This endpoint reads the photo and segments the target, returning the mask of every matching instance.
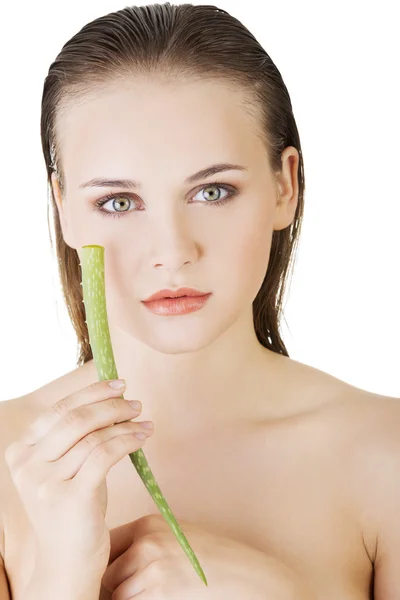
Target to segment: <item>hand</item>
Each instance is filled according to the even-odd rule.
[[[58,401],[34,421],[22,437],[7,447],[5,457],[15,486],[34,530],[36,546],[35,560],[57,576],[64,574],[77,580],[96,576],[100,582],[110,556],[110,536],[105,521],[107,502],[106,476],[111,467],[128,454],[142,448],[152,431],[143,429],[139,422],[132,421],[140,412],[121,397],[121,389],[114,389],[108,386],[108,381],[98,381]],[[146,440],[141,440],[134,436],[140,431],[146,434]]]
[[[299,584],[298,576],[280,562],[264,553],[240,542],[205,531],[192,523],[178,520],[203,569],[208,582],[208,586],[201,580],[161,514],[151,514],[110,531],[111,549],[109,564],[103,576],[102,584],[106,590],[112,594],[112,600],[130,600],[138,596],[143,600],[165,600],[170,598],[176,600],[244,600],[261,600],[277,598],[281,600],[299,600],[308,598]]]

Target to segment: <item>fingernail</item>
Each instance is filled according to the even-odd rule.
[[[109,382],[109,386],[115,389],[121,389],[125,387],[125,380],[123,379],[116,379],[118,380],[113,380]]]

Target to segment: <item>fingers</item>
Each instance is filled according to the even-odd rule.
[[[133,449],[128,452],[134,452],[141,447],[143,441],[152,435],[154,429],[149,429],[144,427],[141,422],[136,422],[129,421],[124,423],[120,423],[106,428],[95,431],[87,435],[81,440],[64,456],[59,460],[60,477],[65,480],[71,479],[76,476],[90,455],[94,452],[100,453],[107,452],[105,448],[98,449],[97,447],[106,443],[118,436],[135,436],[133,440]],[[141,439],[136,437],[137,433],[142,433],[145,437]],[[108,445],[108,451],[113,452],[112,448]],[[122,459],[127,452],[121,456]]]

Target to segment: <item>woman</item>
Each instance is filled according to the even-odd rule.
[[[13,598],[111,598],[115,600],[177,598],[315,598],[398,599],[400,538],[395,509],[399,501],[398,399],[368,393],[290,358],[278,331],[285,285],[299,236],[303,212],[304,176],[301,146],[288,92],[276,66],[251,33],[235,18],[217,7],[163,4],[122,9],[89,23],[66,43],[48,71],[42,99],[41,134],[51,193],[61,282],[80,349],[76,370],[17,401],[2,404],[2,422],[6,422],[2,504],[4,540],[2,552]],[[89,343],[81,285],[81,248],[88,244],[104,245],[108,317],[117,370],[126,382],[125,399],[142,401],[142,410],[131,413],[125,401],[98,379]],[[182,525],[208,579],[207,587],[199,580],[133,469],[127,454],[144,445],[149,464],[175,516]],[[133,436],[141,429],[134,416],[153,425],[141,442]],[[197,299],[150,300],[157,291],[161,297],[196,295]]]

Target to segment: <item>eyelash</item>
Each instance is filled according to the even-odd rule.
[[[233,197],[239,192],[234,186],[228,186],[220,182],[211,182],[197,191],[195,195],[208,187],[214,186],[223,189],[229,193],[230,195],[221,200],[207,202],[203,202],[212,206],[221,206],[226,204]],[[115,194],[108,194],[97,200],[94,204],[95,207],[101,207],[109,201],[118,198],[126,198],[133,202],[130,194],[126,193],[119,193]],[[133,211],[128,210],[121,212],[113,212],[102,209],[95,208],[96,211],[102,213],[106,216],[110,216],[113,218],[119,218],[125,214]]]

